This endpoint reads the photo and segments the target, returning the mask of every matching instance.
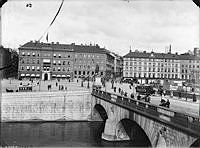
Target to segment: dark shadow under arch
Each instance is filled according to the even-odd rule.
[[[200,147],[200,138],[199,138],[189,147]]]
[[[124,129],[128,135],[131,140],[133,141],[137,141],[137,144],[139,144],[135,146],[140,147],[152,147],[151,143],[148,137],[144,131],[136,122],[129,119],[123,119],[119,122],[121,122],[124,128]]]
[[[98,104],[97,103],[94,107],[94,109],[96,109],[100,115],[104,122],[105,121],[109,118],[108,117],[107,112],[106,111],[102,105]]]

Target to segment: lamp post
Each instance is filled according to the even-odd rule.
[[[88,83],[87,88],[89,89],[90,88],[89,83],[89,75],[88,78]]]
[[[82,79],[81,83],[81,87],[83,87],[83,78],[80,79]]]

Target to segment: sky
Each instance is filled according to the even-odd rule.
[[[190,0],[130,0],[129,2],[121,0],[65,0],[62,8],[54,23],[48,30],[49,38],[49,42],[57,42],[65,44],[69,44],[73,43],[78,44],[98,44],[103,47],[122,56],[128,53],[130,49],[151,52],[151,51],[164,53],[171,43],[172,53],[183,53],[192,50],[196,47],[199,47],[199,8]],[[38,40],[46,30],[54,17],[60,5],[62,0],[8,0],[8,2],[3,5],[2,12],[2,43],[4,47],[17,48],[31,40]],[[46,42],[46,33],[40,42]],[[31,3],[33,7],[26,7],[26,3]]]

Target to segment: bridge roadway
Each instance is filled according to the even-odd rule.
[[[188,101],[185,100],[185,98],[179,99],[176,97],[171,98],[170,96],[165,96],[167,97],[165,98],[170,100],[170,109],[171,109],[184,113],[194,115],[199,115],[199,100],[196,101],[198,102],[192,102],[192,99],[188,99]],[[115,83],[115,85],[113,85],[117,87],[117,93],[114,93],[114,90],[110,88],[112,87],[112,86],[110,82],[107,82],[105,88],[102,88],[102,90],[116,94],[118,94],[119,96],[118,89],[119,87],[128,93],[128,97],[130,97],[130,95],[133,91],[134,90],[129,88],[129,84],[125,84]],[[151,103],[157,105],[161,104],[160,103],[161,97],[158,95],[154,95],[156,96],[151,96]]]
[[[110,103],[137,113],[142,115],[148,118],[155,120],[179,130],[183,131],[184,133],[188,133],[189,135],[193,135],[197,137],[200,137],[200,120],[199,116],[191,115],[180,112],[160,106],[155,105],[151,103],[146,102],[133,99],[115,94],[101,90],[93,89],[92,94],[94,96]]]

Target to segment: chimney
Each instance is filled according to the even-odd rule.
[[[170,43],[169,50],[170,55],[171,53],[171,45]]]
[[[198,48],[194,48],[194,54],[195,56],[199,54]]]

